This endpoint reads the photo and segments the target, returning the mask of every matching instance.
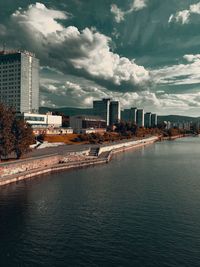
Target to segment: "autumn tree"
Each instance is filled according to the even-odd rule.
[[[18,160],[25,152],[26,154],[29,150],[30,145],[34,143],[34,139],[33,132],[31,126],[26,123],[25,121],[16,116],[15,112],[10,108],[5,106],[2,104],[0,104],[0,159],[5,158],[3,159],[7,159],[10,154],[15,153]]]
[[[14,136],[11,130],[12,128],[13,123],[14,119],[14,112],[9,108],[1,104],[0,105],[0,159],[4,158],[8,158],[9,154],[11,154],[13,150],[14,144]]]
[[[17,159],[21,158],[22,155],[30,151],[30,145],[33,144],[35,139],[33,133],[31,126],[26,122],[24,120],[20,120],[16,118],[15,119],[13,123],[12,130],[14,137],[14,146],[13,150],[16,155]]]

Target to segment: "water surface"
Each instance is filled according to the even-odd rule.
[[[145,148],[120,154],[109,164],[78,170],[69,171],[41,177],[0,188],[0,266],[116,266],[192,266],[200,266],[200,138],[186,138],[170,142],[159,143]]]

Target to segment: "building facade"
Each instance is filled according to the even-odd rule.
[[[74,131],[74,133],[85,133],[86,131],[86,129],[91,132],[95,132],[102,131],[102,129],[106,129],[107,125],[107,124],[106,120],[98,116],[81,115],[79,116],[71,116],[70,119],[70,126]]]
[[[139,128],[140,127],[144,127],[144,109],[138,109],[137,112],[137,118],[136,122]]]
[[[137,109],[138,108],[134,107],[129,109],[124,109],[122,113],[122,120],[125,121],[135,124],[136,124],[137,118]]]
[[[118,101],[111,101],[110,104],[110,120],[109,125],[112,125],[120,121],[121,119],[121,113],[120,102]]]
[[[150,128],[151,126],[151,116],[152,116],[151,112],[147,112],[149,113],[145,113],[144,120],[144,125],[146,128]]]
[[[110,101],[112,100],[108,99],[103,99],[101,100],[93,101],[93,111],[95,116],[99,116],[106,121],[106,125],[109,126],[110,120]]]
[[[54,115],[50,114],[52,113],[42,114],[28,113],[24,113],[19,116],[22,118],[34,128],[49,128],[47,127],[54,128],[58,128],[62,126],[62,116]]]
[[[0,54],[0,102],[4,104],[9,107],[12,107],[15,111],[19,113],[28,112],[38,112],[39,106],[39,60],[32,54],[28,52],[14,51],[1,51]]]
[[[93,112],[95,116],[99,116],[106,121],[106,124],[107,126],[112,125],[117,122],[120,121],[121,117],[120,101],[111,101],[111,99],[107,98],[109,99],[103,98],[105,99],[93,101]]]
[[[157,125],[157,114],[152,114],[151,117],[151,125],[152,127],[156,127]]]

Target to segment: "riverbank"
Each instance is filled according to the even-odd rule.
[[[95,146],[88,148],[84,150],[76,151],[72,151],[65,154],[60,153],[56,154],[47,155],[39,157],[12,162],[0,164],[0,186],[6,185],[12,183],[27,179],[45,174],[71,169],[80,168],[102,164],[108,163],[112,158],[113,155],[128,150],[152,144],[160,139],[156,136],[155,137],[151,137],[140,140],[129,141],[121,143],[117,143],[106,145],[99,146]]]
[[[160,137],[161,142],[163,140],[175,140],[179,138],[187,137],[194,136],[190,134],[178,134],[180,135],[171,136],[163,137],[165,136]]]

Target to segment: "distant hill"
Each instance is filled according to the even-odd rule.
[[[63,114],[68,116],[81,115],[81,114],[86,115],[93,115],[93,109],[76,108],[70,107],[56,108],[40,107],[39,112],[43,114],[49,112],[47,111],[52,112],[56,112],[63,113]]]
[[[165,115],[163,116],[158,116],[158,123],[165,121],[169,121],[173,123],[176,122],[194,122],[198,120],[199,120],[199,118],[186,116],[176,115]]]

